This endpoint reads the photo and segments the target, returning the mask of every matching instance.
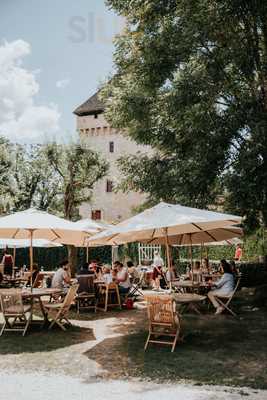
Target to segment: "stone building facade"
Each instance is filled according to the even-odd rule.
[[[80,214],[82,218],[89,218],[104,220],[110,223],[115,223],[125,219],[132,215],[132,210],[144,202],[145,198],[144,194],[134,192],[126,193],[114,191],[114,187],[120,182],[121,178],[116,162],[122,156],[135,154],[139,151],[143,153],[149,151],[149,148],[145,146],[140,146],[110,126],[104,118],[104,107],[98,96],[99,91],[74,111],[77,119],[77,128],[82,142],[87,144],[93,150],[99,152],[102,157],[109,163],[109,174],[96,184],[94,190],[92,199],[90,203],[84,203],[80,209]]]

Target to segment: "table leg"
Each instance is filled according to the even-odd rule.
[[[42,312],[44,319],[43,326],[45,326],[49,321],[48,322],[48,317],[47,312],[46,312],[42,302],[41,297],[38,298],[38,299],[41,312]]]

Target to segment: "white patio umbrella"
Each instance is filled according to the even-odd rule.
[[[219,244],[224,242],[228,245],[227,241],[229,241],[235,238],[237,239],[243,235],[243,230],[240,228],[232,226],[228,226],[230,227],[211,229],[213,230],[195,232],[169,236],[168,239],[170,245],[184,246],[209,245]],[[161,237],[152,239],[148,240],[143,240],[142,243],[153,244],[165,244],[165,238]]]
[[[81,242],[86,239],[87,233],[78,228],[74,223],[47,213],[33,209],[28,209],[28,210],[16,213],[0,218],[0,238],[21,239],[26,239],[30,240],[30,268],[32,272],[33,260],[33,239],[44,239],[64,244],[72,244],[72,241],[76,240]]]
[[[188,235],[191,246],[193,236],[205,232],[205,236],[210,237],[209,231],[220,228],[224,228],[241,223],[242,218],[238,216],[193,208],[161,202],[157,205],[147,210],[118,224],[112,228],[107,230],[92,237],[88,241],[92,244],[101,245],[117,245],[130,242],[152,242],[157,239],[164,240],[166,245],[168,265],[170,267],[169,241],[173,236]]]
[[[106,223],[107,222],[97,221],[93,220],[89,218],[85,218],[87,219],[82,219],[76,222],[75,223],[76,226],[81,229],[87,232],[88,236],[86,240],[81,243],[75,243],[76,247],[86,247],[86,260],[88,263],[89,259],[89,250],[90,244],[88,241],[89,238],[95,234],[102,231],[112,227],[114,226]]]
[[[25,248],[30,247],[30,240],[28,239],[10,239],[4,238],[6,239],[0,239],[0,248],[6,248],[4,247],[13,248]],[[33,239],[33,244],[32,242],[33,247],[49,248],[58,247],[62,247],[62,244],[53,242],[43,239]]]
[[[210,237],[210,241],[217,241],[210,236],[208,232],[219,228],[224,228],[229,231],[229,226],[236,225],[241,223],[242,218],[238,216],[193,208],[178,205],[174,205],[161,202],[157,205],[139,214],[128,219],[101,233],[95,235],[89,239],[89,243],[93,244],[102,245],[112,244],[117,245],[125,243],[138,241],[140,242],[147,241],[151,241],[161,238],[166,238],[170,239],[173,236],[182,237],[179,235],[188,235],[190,243],[194,235],[206,232],[205,236]]]

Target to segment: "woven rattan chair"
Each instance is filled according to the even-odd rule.
[[[0,337],[6,331],[22,331],[22,335],[25,336],[30,322],[31,318],[27,318],[26,313],[31,311],[31,305],[24,305],[23,303],[21,290],[17,289],[9,289],[7,290],[2,290],[0,293],[0,301],[2,313],[3,313],[4,321],[0,334]]]
[[[173,352],[175,348],[178,339],[181,339],[181,324],[180,315],[176,311],[176,304],[172,296],[167,296],[146,296],[148,314],[149,326],[149,332],[147,340],[144,349],[146,350],[150,342],[151,343],[155,343],[167,345],[172,345],[171,352]]]
[[[51,324],[50,322],[49,329],[51,329],[56,323],[62,330],[66,331],[66,329],[63,324],[63,321],[67,322],[68,325],[71,326],[71,324],[68,318],[69,309],[74,301],[79,285],[77,284],[70,287],[65,297],[63,302],[57,303],[48,303],[44,304],[44,307],[47,313],[47,318],[51,317],[52,319]]]

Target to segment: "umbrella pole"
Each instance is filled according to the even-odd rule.
[[[192,246],[192,237],[190,233],[190,253],[191,267],[191,268],[193,274],[193,261]]]
[[[16,258],[16,246],[14,246],[13,251],[13,267],[12,274],[14,277],[15,273]]]
[[[30,259],[30,271],[31,275],[30,280],[31,286],[31,290],[32,292],[33,279],[32,281],[33,267],[33,234],[34,230],[32,229],[29,230],[30,234],[30,247],[29,251]]]
[[[86,249],[86,261],[88,264],[89,260],[89,247],[87,242]]]
[[[200,254],[201,264],[202,266],[203,254],[203,243],[202,241],[201,245]]]
[[[168,238],[167,229],[165,229],[165,241],[166,251],[167,259],[167,263],[170,279],[170,289],[172,289],[172,284],[171,267],[171,263],[170,252]]]

